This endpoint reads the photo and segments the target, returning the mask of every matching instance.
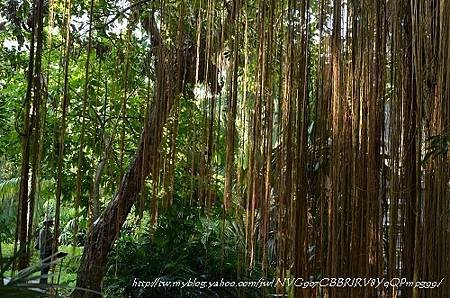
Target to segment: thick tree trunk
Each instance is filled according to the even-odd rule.
[[[165,123],[168,113],[162,115],[158,115],[158,104],[153,104],[149,117],[149,120],[144,128],[141,138],[139,148],[133,161],[126,173],[125,173],[118,191],[113,200],[94,223],[89,231],[80,267],[78,272],[77,287],[94,291],[100,292],[102,280],[106,271],[107,257],[110,250],[138,195],[142,188],[142,176],[146,177],[156,160],[156,156],[152,154],[159,145],[159,141],[161,137],[162,130],[158,128],[158,132],[155,136],[154,132],[159,116],[161,123]],[[88,291],[78,289],[73,292],[72,297],[98,297],[99,295]],[[167,100],[167,111],[169,111],[173,103],[173,100]]]
[[[41,156],[39,150],[42,140],[40,136],[41,126],[41,113],[42,93],[43,89],[42,82],[42,73],[41,69],[42,61],[43,39],[43,1],[38,1],[38,5],[36,9],[36,33],[37,47],[35,59],[34,82],[33,114],[31,123],[30,138],[32,134],[34,135],[32,153],[33,156],[32,161],[32,166],[31,187],[28,199],[29,206],[28,219],[27,242],[29,246],[32,240],[34,215],[36,202],[38,198],[40,167],[40,162]],[[31,251],[28,246],[26,257],[28,263],[31,256]]]
[[[142,24],[151,37],[153,46],[152,50],[156,60],[156,97],[150,109],[147,122],[144,127],[136,154],[131,164],[123,177],[118,190],[113,200],[89,229],[83,255],[77,276],[76,290],[72,293],[72,297],[99,297],[103,278],[106,272],[107,257],[131,209],[142,189],[143,183],[158,160],[158,150],[161,140],[163,128],[176,99],[186,86],[196,83],[195,75],[197,62],[195,58],[196,49],[195,45],[183,50],[184,38],[182,27],[178,28],[178,50],[174,52],[168,50],[163,45],[159,30],[153,17],[145,20]],[[222,88],[217,82],[219,71],[215,64],[206,65],[205,49],[202,48],[200,57],[205,57],[199,61],[199,81],[212,88],[216,86],[213,93],[220,93]],[[228,14],[227,21],[232,17]]]
[[[28,233],[29,195],[29,189],[28,185],[29,181],[30,163],[30,148],[31,137],[33,126],[32,119],[30,119],[30,111],[32,104],[34,81],[35,49],[35,43],[37,28],[37,22],[41,16],[42,6],[41,1],[33,2],[32,13],[32,26],[28,66],[27,81],[28,83],[25,97],[24,110],[23,131],[21,137],[21,175],[19,195],[19,200],[17,218],[17,222],[19,225],[16,231],[20,233],[16,236],[16,241],[18,236],[19,240],[19,254],[18,269],[21,270],[25,268],[29,265],[28,250],[27,244],[30,239],[27,239]],[[41,20],[38,24],[42,24]],[[14,273],[14,265],[12,270]],[[40,39],[38,42],[42,42]]]
[[[188,80],[183,80],[180,74],[174,71],[181,62],[183,66],[183,55],[179,55],[179,57],[165,60],[164,55],[165,50],[161,48],[158,53],[156,70],[157,76],[157,94],[149,112],[148,120],[143,129],[139,146],[133,161],[124,175],[118,190],[113,200],[93,224],[89,230],[86,243],[77,278],[76,290],[72,293],[72,297],[96,297],[100,296],[102,282],[106,269],[108,254],[118,236],[119,232],[127,217],[141,190],[146,177],[150,174],[151,169],[153,169],[158,157],[158,149],[162,135],[162,131],[175,99],[183,89]],[[151,26],[152,34],[155,39],[155,45],[159,45],[160,37],[154,26]],[[177,82],[181,82],[174,85],[170,82]]]

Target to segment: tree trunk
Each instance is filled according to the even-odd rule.
[[[126,219],[142,188],[144,179],[141,177],[147,177],[157,161],[157,153],[162,134],[162,130],[172,107],[175,99],[184,84],[177,84],[173,87],[167,83],[175,80],[174,72],[169,70],[179,64],[174,59],[169,59],[164,63],[162,57],[157,57],[161,65],[157,65],[159,76],[157,80],[157,96],[149,112],[148,120],[143,130],[139,146],[133,161],[123,177],[117,193],[112,201],[94,223],[89,230],[83,255],[78,273],[77,289],[72,293],[72,297],[98,297],[101,290],[101,284],[106,271],[107,257]],[[159,34],[153,36],[159,40]]]
[[[76,290],[72,293],[72,297],[96,297],[100,295],[102,282],[106,269],[108,255],[131,209],[143,187],[145,179],[158,161],[158,149],[161,141],[163,128],[176,99],[186,86],[196,84],[196,47],[192,46],[174,53],[164,47],[159,30],[153,17],[144,20],[142,25],[151,37],[153,46],[152,51],[155,56],[156,80],[156,96],[149,111],[148,120],[143,129],[139,145],[135,156],[128,169],[124,174],[116,195],[103,212],[89,229],[83,254],[77,276]],[[206,68],[207,61],[200,59],[199,64],[199,81],[207,86],[217,86],[218,68],[213,64]],[[179,45],[184,44],[184,35],[182,30],[178,35],[180,39]],[[222,86],[218,86],[214,93],[220,93]],[[200,57],[204,55],[205,49],[201,49]],[[225,20],[230,21],[231,14]]]
[[[41,2],[33,2],[32,13],[32,29],[31,36],[27,78],[28,83],[25,97],[24,110],[23,131],[21,137],[21,174],[17,220],[19,226],[16,230],[19,234],[15,236],[19,238],[19,257],[18,269],[20,270],[26,268],[29,263],[27,252],[28,219],[29,205],[28,199],[29,199],[28,189],[30,165],[30,139],[32,131],[32,125],[30,117],[30,113],[32,97],[34,71],[35,47],[36,23],[38,16],[38,12],[41,6]]]
[[[34,134],[32,153],[33,156],[32,161],[32,166],[31,187],[28,202],[29,203],[27,241],[29,246],[33,238],[33,226],[35,207],[38,198],[40,167],[40,161],[41,157],[40,150],[42,140],[40,132],[41,130],[41,109],[43,85],[43,75],[41,69],[42,61],[43,39],[43,1],[39,1],[36,10],[36,19],[35,21],[37,46],[35,59],[34,82],[33,116],[32,117],[30,135]],[[31,251],[28,246],[26,257],[28,263],[31,256]]]
[[[102,280],[106,271],[107,257],[112,246],[136,199],[142,188],[142,175],[147,176],[156,161],[156,156],[152,155],[153,149],[159,146],[159,142],[162,131],[160,128],[157,136],[152,133],[156,127],[158,108],[154,103],[150,112],[149,120],[144,128],[141,138],[140,145],[132,164],[124,175],[118,191],[114,199],[94,223],[89,231],[80,267],[78,272],[77,287],[100,292]],[[71,297],[97,297],[97,294],[76,289]],[[172,107],[173,101],[168,99],[167,103],[168,111]],[[164,113],[162,124],[166,121],[168,113]]]

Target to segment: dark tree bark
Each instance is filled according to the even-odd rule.
[[[18,267],[19,270],[26,268],[29,264],[29,249],[27,246],[30,241],[34,209],[33,207],[36,188],[36,177],[37,159],[33,157],[33,170],[31,195],[28,188],[30,169],[30,157],[31,137],[33,133],[33,127],[36,132],[35,138],[39,138],[36,125],[39,121],[39,108],[41,92],[40,76],[42,44],[43,1],[33,2],[32,17],[32,30],[31,35],[27,79],[28,83],[26,92],[24,108],[24,116],[21,148],[22,152],[21,173],[18,214],[17,222],[19,226],[17,230],[19,234],[19,255],[20,255]],[[33,117],[30,117],[31,107],[33,107]],[[35,52],[35,41],[37,41],[37,52]],[[31,92],[35,86],[35,93]],[[35,156],[38,153],[34,152]]]
[[[29,246],[33,236],[33,224],[36,201],[38,200],[40,165],[41,154],[40,149],[42,140],[40,132],[41,130],[41,109],[43,85],[43,77],[41,69],[42,63],[43,39],[43,1],[39,1],[36,12],[36,35],[37,45],[35,61],[34,79],[34,92],[33,111],[32,124],[31,122],[32,129],[31,133],[34,134],[32,154],[33,155],[32,162],[32,166],[31,187],[28,202],[29,200],[29,210],[27,242]],[[31,257],[31,250],[27,247],[27,254],[26,258],[28,263]]]
[[[77,287],[100,292],[102,279],[106,271],[107,256],[115,241],[119,231],[122,226],[136,199],[142,188],[142,175],[147,176],[151,168],[156,160],[156,156],[152,155],[153,149],[158,146],[157,140],[160,140],[160,135],[155,135],[151,133],[155,126],[158,116],[158,106],[154,104],[150,112],[149,120],[143,131],[138,151],[130,167],[124,175],[118,191],[114,199],[90,228],[83,255],[78,273]],[[88,292],[81,290],[75,290],[71,297],[96,297],[96,293]],[[173,103],[173,100],[168,100],[167,105],[169,111]],[[163,123],[167,118],[167,112],[163,116]],[[160,128],[158,134],[162,134]],[[146,145],[144,150],[144,141]]]
[[[89,230],[77,278],[77,289],[72,293],[72,297],[98,297],[96,293],[89,291],[101,292],[101,285],[106,269],[108,253],[111,249],[128,214],[142,189],[143,181],[142,177],[147,177],[157,159],[156,153],[161,139],[162,129],[173,104],[173,94],[178,94],[180,90],[170,90],[170,84],[167,88],[168,81],[167,74],[173,74],[170,70],[173,66],[178,64],[176,59],[161,59],[164,50],[160,47],[156,65],[158,78],[156,85],[158,92],[150,110],[148,120],[143,130],[137,152],[130,166],[124,175],[115,197],[99,217],[92,225]],[[153,19],[147,27],[152,36],[154,51],[160,44],[160,36]]]

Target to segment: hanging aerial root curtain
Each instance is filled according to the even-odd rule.
[[[89,230],[85,247],[78,274],[77,287],[100,291],[102,279],[105,273],[108,253],[116,238],[120,229],[143,187],[142,178],[151,175],[154,183],[159,180],[159,155],[158,150],[162,137],[163,128],[178,96],[184,91],[185,87],[195,83],[195,69],[196,63],[191,63],[191,58],[195,56],[195,47],[178,47],[182,53],[173,53],[167,48],[163,37],[167,33],[161,34],[160,28],[165,28],[165,6],[158,7],[161,26],[157,26],[153,14],[143,26],[151,37],[151,42],[155,57],[156,77],[156,93],[155,98],[149,110],[148,120],[144,127],[136,154],[129,167],[125,172],[115,197],[106,208]],[[210,66],[211,71],[208,71],[208,81],[205,81],[206,76],[204,63],[199,63],[199,78],[205,85],[216,86],[218,71],[217,67]],[[90,293],[77,289],[71,294],[75,297],[95,296],[94,292]],[[152,208],[152,222],[157,218],[156,208]],[[181,31],[179,44],[184,44],[184,35]],[[182,70],[186,73],[185,77],[179,75],[178,70]],[[200,58],[204,56],[204,48],[201,48]],[[224,19],[225,23],[230,20],[230,14]],[[220,92],[219,86],[216,91]]]
[[[160,208],[158,191],[165,189],[164,208],[171,205],[177,152],[176,141],[180,108],[177,102],[186,84],[204,85],[209,97],[199,100],[202,119],[199,130],[192,138],[190,200],[198,200],[209,217],[222,202],[216,192],[223,182],[223,229],[228,218],[242,220],[245,227],[245,249],[239,253],[239,276],[251,273],[260,265],[264,276],[317,278],[322,277],[372,277],[389,278],[404,277],[411,281],[441,279],[449,274],[448,248],[449,158],[430,149],[449,129],[450,21],[446,14],[450,7],[449,1],[439,0],[426,1],[378,0],[347,1],[241,0],[228,1],[202,0],[194,14],[192,41],[184,47],[184,17],[190,14],[185,2],[175,6],[179,20],[168,22],[169,8],[163,3],[157,8],[160,27],[152,16],[144,26],[152,39],[156,78],[156,94],[149,107],[139,147],[129,169],[125,171],[114,199],[90,230],[78,278],[78,286],[100,290],[108,253],[126,217],[148,178],[152,181],[151,209],[152,225],[156,225]],[[445,283],[438,289],[428,291],[390,288],[294,289],[278,285],[277,292],[297,296],[355,297],[448,296],[449,284]],[[225,47],[230,52],[224,94],[218,92],[217,61]],[[215,160],[224,139],[225,164]],[[160,145],[167,135],[168,153],[160,156]],[[222,229],[222,260],[224,255],[224,234]],[[102,249],[93,249],[100,242]],[[141,214],[144,203],[141,195]]]

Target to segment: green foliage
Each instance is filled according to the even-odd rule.
[[[15,199],[19,190],[20,178],[13,178],[5,181],[0,180],[0,203],[1,201],[0,210],[0,241],[3,241],[7,239],[12,239],[14,235],[14,228],[16,220],[17,204]]]
[[[19,188],[20,178],[11,178],[13,179],[5,180],[0,180],[0,198],[4,199],[14,197],[17,193]]]
[[[237,297],[237,288],[213,287],[209,288],[189,287],[182,288],[178,287],[169,288],[159,287],[152,288],[132,287],[133,279],[152,281],[158,278],[164,281],[187,281],[191,280],[204,281],[234,281],[238,279],[237,269],[244,264],[239,264],[242,260],[239,254],[244,249],[244,228],[240,222],[227,220],[223,221],[220,210],[215,211],[208,217],[201,214],[199,205],[190,205],[183,200],[179,199],[174,201],[174,206],[161,214],[158,220],[158,224],[155,230],[150,229],[149,219],[145,216],[140,224],[141,228],[135,228],[136,224],[126,225],[111,254],[104,290],[106,296],[116,297],[124,295],[135,297]],[[242,289],[242,294],[246,297],[259,297],[260,293],[255,289]],[[260,278],[261,273],[256,271],[252,273],[252,279]],[[248,277],[242,274],[238,280],[244,280]]]
[[[426,153],[424,157],[423,158],[423,163],[424,163],[433,157],[443,156],[445,157],[448,153],[450,141],[450,132],[446,132],[448,133],[444,133],[437,135],[432,136],[427,139],[427,143],[428,145],[426,149]]]
[[[72,245],[74,236],[73,232],[74,230],[76,218],[75,213],[75,208],[66,208],[62,214],[62,222],[66,222],[65,226],[62,229],[59,240],[60,244],[65,245]],[[76,236],[76,246],[82,246],[86,238],[86,221],[85,217],[78,216],[78,232]],[[84,208],[80,209],[80,213],[84,213]]]

